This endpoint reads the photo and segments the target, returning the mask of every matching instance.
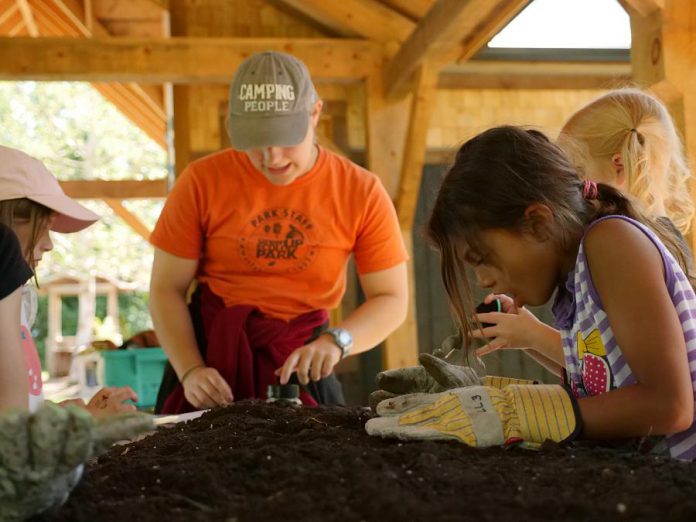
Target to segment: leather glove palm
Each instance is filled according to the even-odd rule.
[[[565,442],[575,437],[580,430],[580,419],[575,400],[566,388],[556,385],[522,385],[514,384],[499,388],[492,386],[471,386],[434,394],[409,394],[382,401],[377,407],[378,417],[369,420],[365,427],[369,435],[408,440],[458,440],[470,446],[485,447],[515,442],[525,442],[527,446],[536,447],[548,439],[558,442]]]
[[[8,412],[0,415],[0,521],[21,520],[64,502],[81,477],[82,463],[107,449],[116,441],[131,438],[138,434],[154,429],[151,416],[141,414],[130,414],[109,417],[95,421],[87,411],[75,406],[60,407],[47,401],[34,415],[27,412]]]
[[[375,412],[377,404],[384,400],[404,394],[415,393],[438,393],[456,388],[478,385],[492,386],[502,388],[510,384],[536,384],[536,381],[495,376],[480,376],[483,372],[472,367],[460,365],[463,352],[461,348],[461,337],[458,333],[445,339],[440,348],[436,349],[432,355],[425,353],[419,355],[420,366],[416,366],[383,371],[377,374],[376,382],[378,389],[369,396],[369,405]]]
[[[420,354],[419,359],[420,365],[383,371],[377,374],[376,381],[378,389],[370,395],[369,403],[373,411],[377,404],[383,400],[403,394],[414,393],[437,393],[453,388],[473,385],[482,383],[475,368],[460,365],[462,357],[461,338],[459,334],[448,336],[440,347],[434,350],[432,355],[426,353]]]

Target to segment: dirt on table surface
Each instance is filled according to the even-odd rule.
[[[539,451],[494,448],[477,450],[454,441],[403,442],[369,437],[362,427],[371,414],[364,409],[333,407],[305,408],[273,405],[255,401],[244,401],[206,413],[194,421],[161,430],[148,438],[113,449],[90,464],[69,501],[57,512],[35,518],[42,521],[138,522],[211,521],[448,521],[453,520],[490,521],[696,521],[696,464],[586,445],[568,448],[549,446]]]

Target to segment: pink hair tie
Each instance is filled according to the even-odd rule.
[[[590,200],[597,199],[598,195],[598,187],[596,182],[588,180],[585,180],[583,184],[582,193],[583,198]]]

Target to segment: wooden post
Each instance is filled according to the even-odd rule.
[[[62,302],[60,292],[54,287],[50,287],[48,293],[48,334],[46,340],[45,353],[46,367],[50,375],[54,375],[57,369],[56,358],[56,352],[58,348],[58,342],[62,337]]]
[[[409,113],[410,101],[410,95],[400,99],[387,99],[384,94],[382,75],[374,74],[367,77],[365,84],[365,109],[367,166],[370,171],[379,176],[392,198],[396,199],[401,172]]]
[[[412,231],[423,170],[427,145],[427,135],[430,122],[431,108],[433,104],[438,76],[437,71],[430,68],[428,63],[424,63],[417,72],[414,92],[412,98],[410,116],[404,149],[404,158],[401,170],[399,189],[396,205],[401,227],[405,231]]]
[[[119,290],[117,284],[110,284],[107,293],[107,312],[106,317],[110,319],[114,326],[114,331],[122,342],[119,320],[119,311],[118,296]]]
[[[417,364],[419,351],[418,338],[417,309],[415,299],[415,288],[416,282],[413,261],[413,225],[420,187],[425,158],[427,133],[430,119],[430,110],[436,90],[437,72],[424,63],[417,72],[414,91],[411,97],[410,116],[403,147],[403,160],[401,164],[396,205],[398,215],[404,241],[410,258],[408,264],[409,303],[406,321],[386,340],[383,356],[383,364],[385,368],[395,368]]]
[[[87,345],[93,340],[94,320],[96,316],[96,273],[92,271],[82,283],[80,293],[78,296],[78,326],[75,338],[75,348]]]

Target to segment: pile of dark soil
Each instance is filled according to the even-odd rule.
[[[456,442],[403,442],[370,438],[362,428],[369,415],[365,410],[342,408],[292,408],[247,401],[208,413],[194,421],[167,428],[143,440],[115,448],[91,464],[67,504],[59,512],[39,518],[43,521],[157,522],[192,521],[430,521],[470,520],[475,521],[688,521],[696,521],[696,463],[685,463],[585,446],[567,449],[551,447],[535,452],[518,449],[473,449]]]

